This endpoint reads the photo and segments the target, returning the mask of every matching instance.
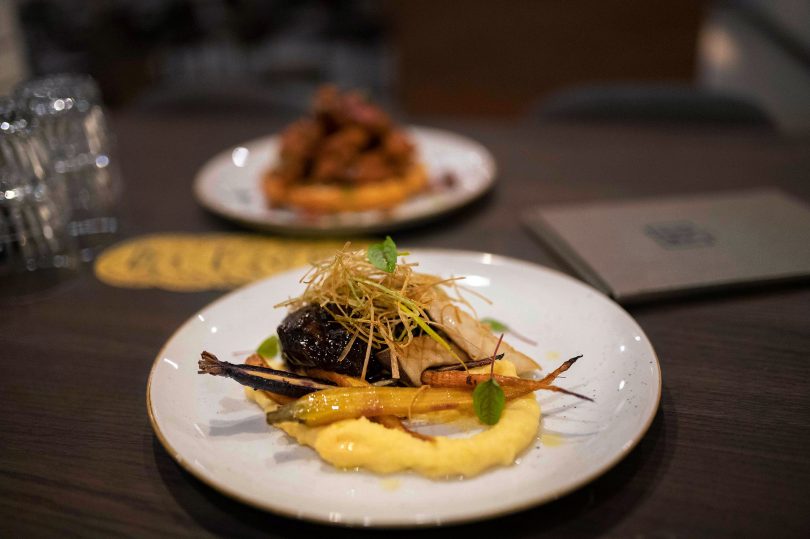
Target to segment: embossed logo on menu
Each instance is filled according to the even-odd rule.
[[[644,229],[645,234],[653,239],[661,246],[667,249],[681,249],[705,247],[709,247],[715,245],[715,238],[711,233],[689,221],[676,221],[672,222],[653,223],[646,225]]]

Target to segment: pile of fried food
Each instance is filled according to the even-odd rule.
[[[318,214],[392,208],[427,186],[427,175],[423,166],[417,162],[413,145],[404,132],[395,126],[388,115],[357,92],[340,92],[336,87],[329,85],[321,88],[314,98],[312,114],[289,125],[282,134],[278,159],[274,167],[265,173],[262,185],[268,204],[274,207],[288,207],[310,213]]]
[[[531,443],[539,429],[540,411],[532,392],[539,390],[554,391],[591,399],[554,385],[555,379],[578,359],[572,358],[542,379],[521,378],[516,374],[537,371],[538,364],[497,337],[490,328],[464,309],[466,303],[454,278],[446,279],[414,271],[415,264],[404,262],[385,268],[364,250],[350,250],[348,244],[331,259],[316,264],[301,281],[307,285],[303,294],[276,306],[292,309],[277,329],[283,365],[256,354],[240,365],[224,362],[204,351],[199,362],[199,373],[228,377],[250,388],[248,395],[265,409],[267,422],[283,429],[301,443],[312,446],[326,460],[341,468],[361,467],[383,473],[411,469],[431,477],[476,474],[492,466],[510,464],[518,453]],[[475,417],[476,404],[475,387],[494,379],[502,389],[505,405],[495,424],[470,437],[458,439],[420,434],[410,426],[412,421],[432,423]]]

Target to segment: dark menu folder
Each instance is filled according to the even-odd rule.
[[[776,189],[647,199],[536,207],[523,214],[525,224],[574,268],[585,280],[620,301],[631,302],[696,292],[704,290],[810,277],[810,208],[799,200]]]

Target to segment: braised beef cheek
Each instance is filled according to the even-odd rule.
[[[345,358],[339,361],[341,355],[351,339],[351,335],[335,320],[327,310],[317,305],[307,305],[287,315],[277,330],[283,357],[290,366],[304,368],[318,368],[358,377],[362,371],[367,343],[361,339],[356,339]],[[370,360],[369,371],[377,370],[376,361]]]

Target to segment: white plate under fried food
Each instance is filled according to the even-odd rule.
[[[197,201],[205,208],[221,216],[251,228],[282,233],[303,233],[323,235],[345,235],[351,233],[390,232],[395,229],[436,218],[468,204],[486,193],[494,183],[496,171],[494,158],[484,146],[466,137],[450,132],[432,128],[410,126],[407,131],[416,148],[419,163],[413,171],[421,188],[423,175],[427,184],[427,189],[388,210],[351,211],[333,214],[309,215],[283,207],[268,208],[261,180],[277,158],[280,139],[275,135],[249,141],[230,148],[211,158],[198,172],[194,182],[194,194]],[[373,191],[367,195],[373,198],[381,194]]]

